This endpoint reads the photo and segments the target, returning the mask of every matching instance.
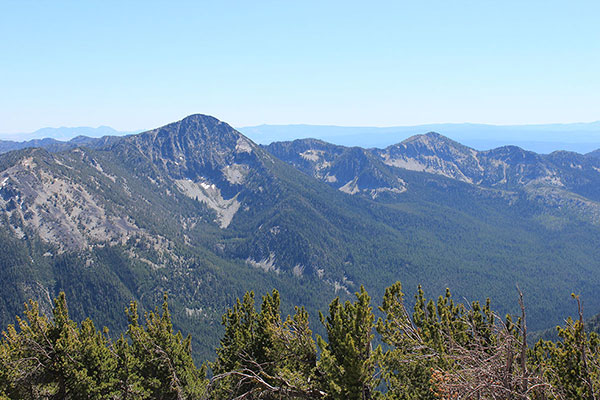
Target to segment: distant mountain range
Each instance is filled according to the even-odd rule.
[[[141,131],[134,131],[128,132],[116,130],[108,126],[100,126],[96,128],[90,127],[62,127],[56,128],[48,127],[40,129],[30,133],[0,134],[0,140],[16,141],[19,142],[43,139],[52,139],[60,141],[68,141],[76,137],[81,136],[91,137],[93,138],[107,136],[121,136],[126,134],[137,133]]]
[[[584,154],[600,148],[600,121],[588,123],[548,124],[528,125],[498,125],[465,123],[445,124],[431,124],[411,126],[385,127],[353,127],[322,125],[264,125],[238,128],[238,130],[257,143],[265,145],[275,142],[307,138],[313,138],[339,145],[369,148],[376,147],[381,148],[398,143],[411,136],[431,132],[437,132],[478,150],[487,150],[506,145],[513,145],[539,153],[546,154],[559,150],[572,151]],[[107,136],[119,136],[138,133],[142,131],[119,131],[107,126],[101,126],[97,128],[80,127],[42,128],[32,133],[12,134],[0,134],[0,152],[28,147],[39,147],[38,140],[49,139],[65,142],[77,137],[97,138]]]
[[[92,146],[105,144],[114,140],[114,138],[139,132],[129,132],[119,131],[107,126],[101,126],[96,128],[88,127],[71,127],[49,128],[43,128],[31,133],[9,134],[0,134],[0,153],[32,147],[37,148],[44,148],[50,151],[60,151],[70,149],[79,146]]]
[[[18,150],[28,148],[43,148],[52,152],[56,152],[70,149],[81,146],[94,147],[102,146],[114,142],[118,140],[119,136],[106,136],[100,137],[78,136],[66,141],[57,140],[52,138],[36,139],[25,141],[6,141],[0,140],[0,154],[15,150]]]
[[[436,174],[483,188],[505,191],[524,191],[527,196],[537,198],[541,201],[554,202],[564,208],[577,204],[572,211],[584,212],[595,223],[600,224],[600,208],[586,200],[600,201],[600,165],[597,151],[583,155],[573,152],[557,151],[547,155],[542,155],[513,146],[507,146],[485,151],[478,151],[463,145],[437,133],[431,132],[423,135],[417,135],[383,149],[349,148],[311,139],[301,139],[290,142],[277,142],[265,147],[272,154],[310,175],[350,194],[365,193],[374,199],[382,192],[401,193],[408,189],[397,177],[398,169]]]
[[[600,121],[589,123],[522,125],[507,126],[479,124],[435,124],[378,128],[374,127],[354,127],[311,125],[265,125],[238,128],[240,131],[256,142],[262,144],[269,144],[276,141],[286,141],[305,138],[313,138],[344,146],[375,147],[383,148],[399,142],[411,136],[435,131],[478,150],[487,150],[506,145],[515,145],[525,149],[539,153],[550,153],[557,150],[564,150],[585,153],[600,148]]]
[[[385,287],[400,279],[409,294],[421,283],[428,296],[438,296],[449,286],[457,298],[480,301],[490,296],[499,313],[518,310],[515,283],[525,292],[530,329],[543,329],[555,325],[574,310],[570,293],[581,293],[588,315],[600,312],[600,159],[595,152],[586,155],[562,151],[543,156],[511,145],[481,152],[436,133],[420,134],[383,148],[348,147],[309,138],[260,146],[224,122],[203,114],[193,116],[141,134],[118,137],[72,139],[66,148],[26,148],[0,154],[0,327],[12,322],[26,298],[35,298],[47,312],[52,296],[65,289],[74,319],[89,317],[116,330],[125,326],[122,310],[133,299],[145,310],[156,305],[167,291],[176,327],[192,334],[196,356],[209,359],[219,337],[222,311],[247,289],[262,293],[275,287],[281,292],[284,309],[292,304],[305,305],[314,320],[335,294],[347,298],[363,284],[375,298],[380,298]]]

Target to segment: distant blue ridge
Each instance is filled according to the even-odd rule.
[[[584,154],[600,148],[600,121],[588,123],[523,125],[496,125],[461,123],[455,124],[432,124],[413,126],[385,127],[353,127],[318,125],[265,125],[237,128],[256,143],[269,144],[276,141],[287,141],[304,138],[313,138],[344,146],[376,147],[381,148],[398,143],[411,136],[434,131],[461,143],[479,150],[486,150],[506,145],[515,145],[528,150],[543,154],[559,150],[573,151]]]

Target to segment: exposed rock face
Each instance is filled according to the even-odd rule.
[[[352,195],[363,194],[375,199],[381,194],[400,195],[410,189],[401,176],[403,170],[431,173],[473,185],[478,188],[522,193],[529,198],[552,208],[563,207],[572,210],[586,219],[600,224],[600,159],[591,154],[585,155],[569,152],[557,152],[547,155],[541,155],[513,146],[506,146],[487,151],[477,151],[431,131],[431,133],[414,136],[398,144],[381,149],[346,148],[311,139],[270,144],[267,149],[288,163],[346,193]]]
[[[108,174],[110,167],[99,161],[105,156],[117,157],[134,175],[129,180],[141,178],[155,190],[162,191],[168,196],[173,196],[174,190],[201,203],[216,213],[215,222],[222,228],[227,228],[240,207],[241,192],[257,190],[253,181],[260,181],[263,169],[260,157],[267,157],[264,151],[226,124],[210,116],[194,115],[183,120],[142,134],[110,140],[96,138],[99,153],[78,148],[59,154],[53,154],[41,149],[26,149],[17,162],[0,172],[0,209],[7,217],[17,235],[24,235],[23,228],[29,228],[62,250],[86,248],[95,243],[123,243],[135,235],[145,235],[145,230],[136,225],[129,214],[128,202],[145,201],[147,197],[129,187],[127,177]],[[103,195],[110,191],[112,196],[119,192],[126,197],[115,203]],[[77,140],[89,144],[85,139]]]
[[[137,151],[152,160],[154,164],[164,167],[169,174],[178,178],[193,178],[211,173],[220,176],[220,170],[223,166],[246,161],[256,161],[256,157],[253,153],[253,148],[257,147],[227,124],[209,116],[199,115],[192,115],[180,121],[137,135],[131,136],[119,142],[116,146],[128,153]]]
[[[396,176],[378,157],[369,150],[356,147],[350,148],[335,145],[312,139],[305,139],[292,142],[284,142],[274,143],[266,147],[268,151],[304,172],[321,180],[341,191],[352,195],[362,194],[372,198],[376,198],[383,193],[391,193],[398,194],[406,191],[406,184],[401,178]]]
[[[384,150],[373,151],[379,155],[385,164],[396,167],[416,171],[434,173],[473,184],[473,178],[461,170],[466,167],[471,171],[481,174],[483,169],[479,164],[475,151],[469,148],[435,133],[430,133],[425,135],[414,136],[396,145],[390,146]]]
[[[31,154],[0,173],[0,206],[17,236],[23,237],[27,228],[39,234],[41,238],[56,245],[61,251],[86,248],[90,243],[111,242],[123,242],[132,235],[140,232],[139,228],[130,220],[126,213],[112,212],[106,208],[102,201],[87,184],[98,185],[103,180],[113,178],[102,172],[98,164],[94,170],[95,174],[88,176],[88,184],[79,181],[69,174],[71,167],[66,164],[73,161],[48,154],[44,149],[29,150]],[[59,168],[47,168],[48,163]]]
[[[591,157],[569,152],[557,152],[547,155],[541,155],[513,146],[507,146],[485,151],[476,151],[435,133],[429,133],[412,137],[397,145],[391,146],[383,150],[373,150],[382,158],[386,164],[411,170],[422,171],[441,175],[480,186],[512,189],[522,187],[531,183],[541,183],[553,186],[575,189],[600,181],[600,162]]]
[[[180,121],[141,134],[128,137],[113,146],[111,150],[120,154],[134,166],[140,165],[140,160],[147,160],[156,168],[173,179],[184,179],[216,185],[225,198],[231,198],[238,193],[250,169],[259,166],[260,162],[256,151],[261,149],[227,124],[209,116],[201,115],[192,115]]]
[[[122,316],[122,306],[134,298],[146,307],[155,305],[161,293],[171,293],[180,312],[172,314],[199,329],[191,334],[203,340],[207,329],[218,330],[221,313],[234,297],[250,288],[260,290],[282,287],[282,293],[304,301],[315,316],[336,292],[345,297],[364,284],[378,292],[398,278],[409,288],[428,281],[432,292],[451,286],[467,298],[499,297],[504,306],[515,300],[507,294],[521,280],[535,292],[531,319],[548,323],[545,305],[555,301],[538,275],[548,276],[557,291],[570,292],[581,283],[592,294],[600,288],[597,272],[599,226],[579,221],[600,222],[600,159],[561,151],[544,156],[507,146],[481,153],[436,134],[419,135],[387,149],[348,148],[314,140],[301,140],[259,147],[225,123],[204,115],[195,115],[139,135],[96,141],[77,139],[83,146],[55,153],[40,149],[24,149],[0,155],[0,242],[7,257],[0,250],[0,278],[12,294],[0,299],[0,320],[10,323],[28,295],[38,298],[48,310],[50,297],[63,288],[89,293],[86,303],[76,303],[82,318],[91,310],[114,321]],[[568,297],[560,305],[562,311],[571,307]],[[600,300],[594,300],[589,309],[600,310]],[[195,343],[212,351],[215,343]]]
[[[185,195],[198,201],[202,202],[217,213],[217,220],[221,228],[227,228],[231,222],[236,212],[237,212],[241,204],[236,200],[237,195],[232,198],[227,200],[222,197],[219,189],[213,184],[209,184],[201,181],[198,183],[191,180],[181,179],[175,181],[178,187]]]
[[[298,174],[225,123],[206,115],[192,115],[182,120],[141,134],[105,141],[103,146],[77,148],[59,153],[51,153],[41,149],[28,149],[6,155],[6,168],[0,172],[0,211],[11,223],[11,228],[17,236],[24,237],[26,230],[36,233],[44,240],[56,245],[60,251],[83,250],[106,245],[145,242],[166,262],[179,258],[164,234],[165,227],[178,236],[182,234],[185,243],[194,247],[194,238],[203,238],[204,229],[235,229],[236,219],[242,214],[241,220],[248,224],[248,219],[257,215],[266,220],[258,229],[266,229],[266,237],[252,234],[253,245],[224,246],[220,243],[214,245],[219,251],[243,260],[256,260],[255,265],[269,265],[265,271],[290,271],[301,263],[304,273],[315,273],[314,261],[320,257],[319,253],[308,254],[308,246],[300,252],[285,245],[299,236],[292,227],[273,234],[270,217],[280,212],[274,205],[290,196],[298,196],[277,175],[282,168],[285,174]],[[128,249],[129,256],[159,269],[162,265],[137,253],[137,249]],[[173,226],[179,223],[181,232],[173,232]],[[196,205],[190,210],[190,202]]]

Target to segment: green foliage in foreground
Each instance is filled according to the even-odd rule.
[[[15,399],[162,399],[197,398],[205,391],[205,370],[194,366],[191,356],[190,337],[184,339],[180,333],[174,334],[166,299],[161,309],[145,314],[145,324],[140,326],[136,303],[132,303],[128,309],[129,325],[127,332],[114,342],[109,339],[107,330],[97,331],[92,321],[88,319],[78,325],[69,318],[65,296],[62,292],[55,301],[52,320],[41,314],[37,304],[31,300],[26,306],[24,319],[18,318],[18,329],[14,326],[9,326],[0,345],[0,397]]]
[[[205,366],[196,367],[191,356],[191,339],[174,332],[166,297],[161,308],[145,314],[141,322],[136,303],[131,303],[127,311],[129,322],[126,332],[115,340],[111,339],[106,328],[98,332],[90,318],[78,324],[70,319],[64,293],[55,298],[52,318],[43,315],[35,302],[30,300],[16,326],[7,327],[0,345],[0,399],[357,399],[597,399],[600,393],[600,338],[594,333],[586,333],[580,302],[575,295],[580,312],[577,321],[569,319],[563,327],[558,327],[558,342],[539,340],[532,348],[527,346],[526,311],[520,296],[521,316],[501,319],[494,314],[488,300],[485,305],[455,303],[449,290],[435,301],[426,299],[419,287],[411,315],[406,308],[400,282],[386,289],[380,309],[383,317],[375,321],[369,295],[362,287],[354,302],[335,299],[331,302],[328,315],[320,315],[327,336],[314,339],[306,309],[297,307],[293,316],[281,317],[279,292],[264,295],[258,311],[255,305],[254,293],[249,292],[223,315],[224,332],[212,369],[212,379],[207,379]]]

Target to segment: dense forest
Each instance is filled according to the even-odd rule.
[[[591,315],[600,312],[599,240],[600,194],[600,161],[576,154],[537,155],[512,147],[482,154],[436,134],[421,135],[387,150],[349,148],[313,141],[274,144],[267,149],[259,146],[222,121],[206,115],[193,115],[171,124],[97,147],[83,147],[53,153],[40,148],[19,150],[0,155],[0,306],[0,328],[12,323],[28,298],[37,301],[41,313],[51,315],[52,299],[65,291],[72,320],[92,319],[98,327],[107,326],[112,334],[126,331],[128,323],[122,307],[134,299],[141,315],[160,304],[162,293],[168,293],[172,327],[192,336],[193,358],[197,365],[212,359],[222,333],[221,315],[247,291],[263,294],[276,287],[280,292],[282,315],[294,314],[294,305],[305,306],[313,333],[326,337],[326,329],[317,316],[336,295],[345,303],[363,285],[375,299],[382,299],[386,287],[399,279],[412,294],[420,282],[425,293],[441,293],[449,286],[457,298],[483,301],[490,296],[497,314],[519,313],[513,290],[516,281],[527,295],[527,320],[530,332],[552,328],[575,310],[568,295],[574,290],[581,294]],[[409,162],[431,162],[443,169],[414,171],[386,164],[381,154]],[[446,176],[458,170],[478,184]],[[341,190],[350,182],[361,187],[352,195]],[[548,176],[560,178],[565,187],[559,190]]]
[[[381,306],[374,310],[369,295],[362,287],[353,301],[332,300],[327,313],[319,315],[326,336],[313,335],[306,310],[297,306],[294,314],[283,318],[280,309],[280,296],[276,290],[263,296],[259,308],[255,303],[255,295],[250,291],[222,316],[224,333],[216,350],[216,359],[197,366],[192,359],[191,338],[173,330],[166,294],[162,306],[141,316],[134,301],[126,310],[129,323],[125,333],[115,335],[106,328],[98,330],[90,318],[76,324],[70,317],[64,292],[55,299],[51,317],[45,315],[34,300],[25,305],[24,315],[4,331],[0,349],[0,399],[391,399],[597,399],[600,388],[600,337],[586,331],[580,299],[574,295],[574,307],[578,307],[579,317],[558,327],[557,341],[540,340],[532,346],[528,345],[525,303],[521,292],[516,296],[521,310],[520,315],[501,318],[492,311],[490,302],[465,304],[455,302],[449,290],[435,301],[426,298],[421,287],[416,294],[412,312],[408,312],[400,282],[386,289]],[[375,310],[380,316],[376,321]]]

